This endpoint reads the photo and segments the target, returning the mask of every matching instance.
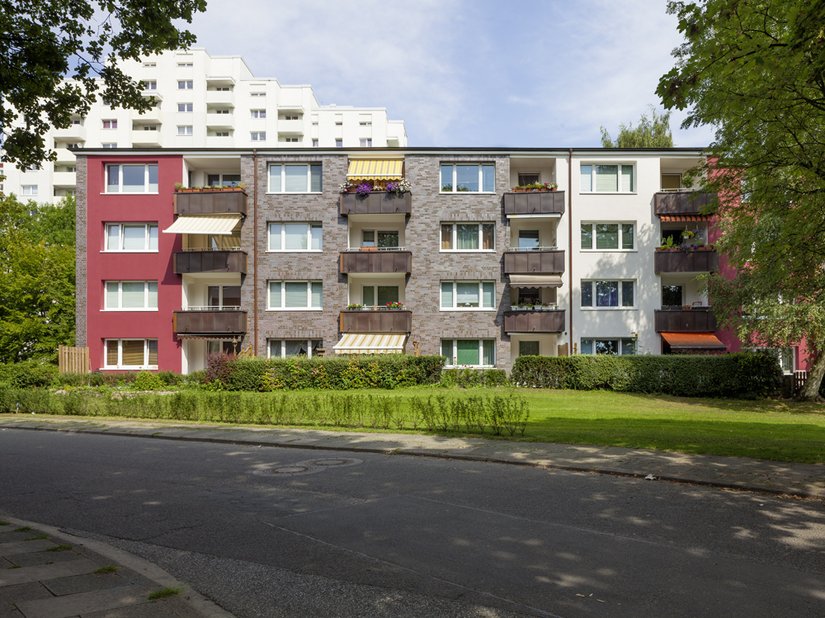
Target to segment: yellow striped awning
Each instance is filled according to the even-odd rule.
[[[335,354],[370,354],[403,353],[406,334],[368,333],[346,333],[342,335],[341,340],[333,347]]]
[[[172,225],[163,231],[164,233],[185,234],[231,235],[241,219],[241,215],[235,214],[230,215],[194,216],[179,216]]]
[[[403,160],[350,160],[347,176],[347,180],[391,180],[403,178]]]

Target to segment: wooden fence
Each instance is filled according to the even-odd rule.
[[[59,373],[70,373],[85,374],[90,372],[89,347],[81,347],[59,346],[58,355]]]

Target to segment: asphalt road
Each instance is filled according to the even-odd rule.
[[[520,614],[554,616],[825,616],[825,505],[820,501],[803,501],[678,484],[491,464],[396,456],[240,446],[5,429],[0,432],[0,513],[89,533],[152,560],[238,616],[507,616]]]

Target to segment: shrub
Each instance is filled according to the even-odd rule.
[[[781,387],[782,374],[774,355],[762,352],[743,352],[716,356],[671,355],[653,356],[587,356],[553,357],[523,356],[516,359],[511,377],[513,382],[521,386],[585,390],[603,389],[629,392],[658,393],[682,396],[756,398],[776,395]]]
[[[32,359],[15,363],[0,365],[0,383],[4,383],[19,388],[33,388],[49,386],[54,383],[58,375],[58,369],[56,365]]]
[[[151,391],[154,390],[161,390],[167,386],[163,379],[156,373],[145,371],[143,371],[138,373],[134,381],[132,382],[131,387],[137,390]]]
[[[473,369],[466,368],[462,369],[446,369],[442,371],[440,385],[447,387],[460,387],[464,388],[477,387],[485,387],[508,386],[510,382],[505,371],[498,369]]]

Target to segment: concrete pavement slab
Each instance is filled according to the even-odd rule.
[[[114,609],[125,606],[148,602],[149,587],[137,585],[128,585],[115,588],[36,600],[17,603],[18,608],[26,618],[64,618],[81,615],[94,611],[98,612]]]
[[[97,566],[90,560],[83,558],[79,558],[70,561],[38,566],[24,567],[13,569],[9,569],[4,572],[0,572],[0,586],[41,581],[50,579],[91,573]]]
[[[13,556],[19,554],[26,554],[51,549],[58,545],[49,540],[32,540],[30,541],[17,541],[4,543],[0,543],[0,556],[7,557]]]

